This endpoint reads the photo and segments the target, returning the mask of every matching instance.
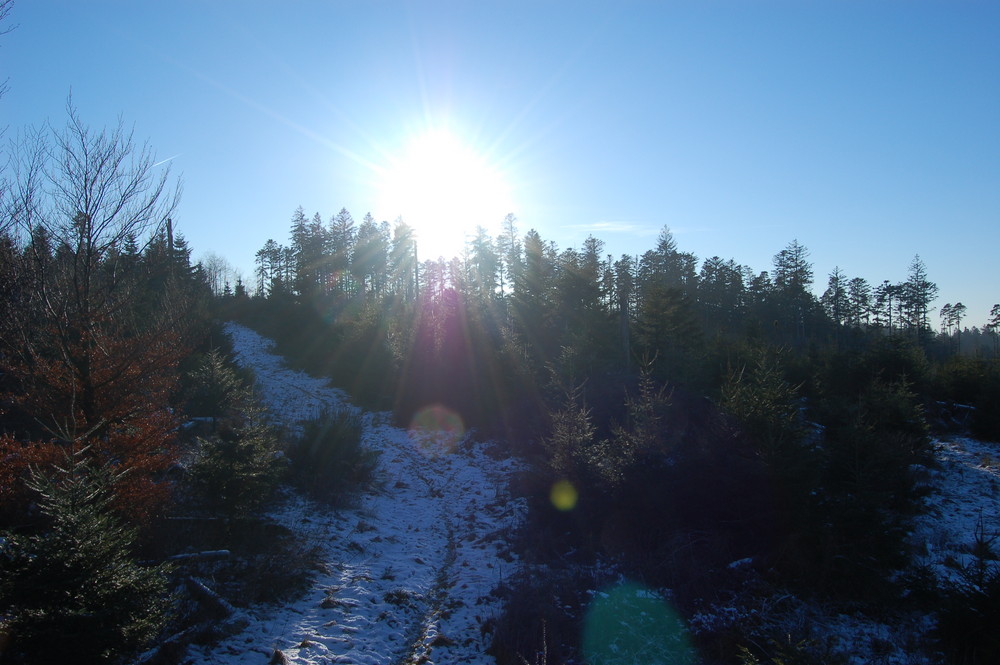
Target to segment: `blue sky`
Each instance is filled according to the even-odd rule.
[[[422,131],[443,127],[503,174],[522,233],[532,227],[561,248],[580,245],[591,232],[616,256],[650,249],[661,227],[670,225],[680,248],[703,258],[718,254],[764,271],[784,245],[796,238],[810,250],[820,292],[834,266],[873,282],[903,280],[912,257],[919,253],[941,290],[936,306],[960,300],[969,307],[967,324],[982,323],[1000,295],[995,258],[1000,242],[1000,3],[992,2],[497,2],[143,2],[16,0],[9,21],[17,29],[0,40],[0,70],[10,83],[0,111],[9,138],[23,126],[62,122],[69,92],[85,121],[94,126],[111,125],[121,115],[184,180],[184,198],[175,220],[196,254],[219,253],[251,277],[254,252],[270,237],[286,243],[290,218],[298,205],[327,219],[345,206],[359,222],[367,211],[392,222],[397,211],[381,210],[380,174]]]

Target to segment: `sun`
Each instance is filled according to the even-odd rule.
[[[493,235],[498,234],[504,216],[513,211],[510,189],[501,171],[483,155],[445,129],[426,132],[412,139],[386,170],[380,188],[380,209],[391,218],[400,217],[415,230],[421,259],[453,258],[462,255],[466,241],[475,234],[477,226],[485,227]]]

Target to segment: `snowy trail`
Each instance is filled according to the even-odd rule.
[[[392,665],[407,663],[490,663],[488,622],[500,613],[499,601],[490,593],[512,575],[518,562],[506,543],[524,516],[525,506],[507,495],[507,481],[518,463],[489,455],[489,446],[467,437],[455,447],[388,425],[384,414],[364,414],[366,445],[381,451],[375,489],[363,495],[355,508],[332,510],[292,494],[272,516],[320,548],[325,566],[304,595],[283,605],[247,609],[247,628],[218,645],[196,649],[203,663],[259,662],[278,648],[290,663],[346,663]],[[270,341],[239,325],[227,324],[239,362],[256,370],[260,396],[276,420],[291,428],[325,408],[351,408],[344,392],[328,387],[327,382],[289,369],[270,350]]]

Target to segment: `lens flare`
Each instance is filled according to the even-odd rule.
[[[620,663],[634,663],[676,665],[689,665],[695,662],[694,652],[690,645],[686,628],[678,615],[656,592],[633,583],[627,582],[596,594],[586,614],[583,637],[583,651],[587,665],[616,665]]]
[[[453,452],[465,434],[464,422],[458,413],[440,404],[432,404],[418,411],[413,417],[408,429],[411,439],[419,443],[426,453],[441,452]]]
[[[578,499],[578,493],[573,484],[566,480],[560,480],[553,485],[550,494],[550,499],[553,505],[560,511],[571,511],[575,506]]]

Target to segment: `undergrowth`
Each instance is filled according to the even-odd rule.
[[[362,440],[363,426],[361,415],[348,409],[324,412],[304,424],[302,433],[289,447],[293,483],[315,499],[336,503],[346,500],[353,492],[369,483],[377,464],[378,452],[365,446]]]

